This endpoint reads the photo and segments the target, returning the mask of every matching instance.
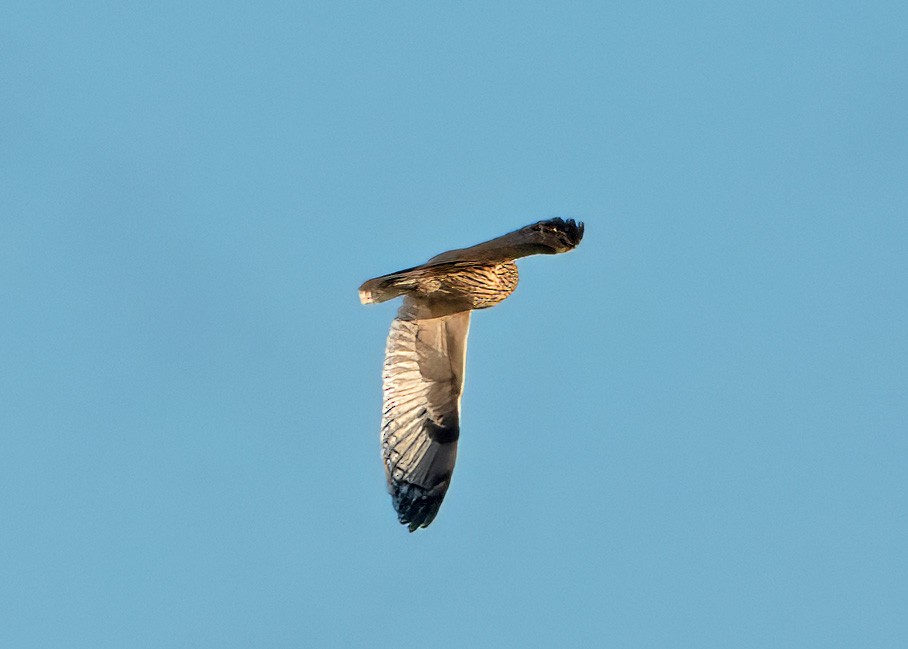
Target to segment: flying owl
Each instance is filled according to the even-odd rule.
[[[362,304],[380,303],[403,295],[403,303],[390,327],[383,369],[383,411],[381,431],[381,449],[388,486],[399,521],[413,531],[434,521],[451,480],[456,457],[468,331],[471,311],[491,307],[506,299],[516,288],[519,274],[514,259],[535,254],[557,254],[573,250],[583,238],[584,224],[558,218],[541,221],[483,243],[466,248],[440,253],[425,264],[368,280],[358,289]]]

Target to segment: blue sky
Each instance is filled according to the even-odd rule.
[[[637,3],[13,3],[0,10],[0,515],[0,645],[13,647],[592,646],[647,647],[892,647],[908,645],[908,371],[908,45],[904,2]],[[398,525],[384,487],[378,445],[382,348],[396,304],[360,307],[355,290],[362,281],[551,216],[574,217],[588,224],[584,243],[570,255],[524,259],[517,293],[472,321],[457,471],[437,521],[414,535]]]

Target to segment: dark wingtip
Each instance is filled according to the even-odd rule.
[[[561,222],[561,229],[574,246],[578,245],[583,238],[584,230],[584,224],[581,220],[576,222],[574,219],[566,219],[568,220],[556,219]]]
[[[414,483],[393,481],[389,486],[394,507],[398,514],[398,519],[401,524],[408,526],[408,530],[412,532],[421,527],[427,527],[434,519],[438,512],[446,490],[446,483],[431,489],[426,489]]]
[[[538,222],[530,228],[544,234],[548,239],[547,243],[552,248],[552,252],[566,252],[576,247],[583,238],[585,228],[583,222],[578,222],[573,219],[565,219],[558,217]]]

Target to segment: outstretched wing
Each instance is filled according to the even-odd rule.
[[[500,263],[535,254],[555,254],[567,252],[579,245],[584,233],[584,224],[570,219],[553,218],[532,224],[482,243],[467,248],[452,250],[439,254],[429,260],[428,265],[458,261],[477,261],[487,263]]]
[[[455,461],[459,434],[459,417],[470,310],[452,312],[450,308],[436,309],[412,297],[406,297],[391,327],[387,343],[383,375],[383,391],[382,452],[389,489],[400,522],[409,526],[410,531],[429,525],[436,515],[450,483]]]

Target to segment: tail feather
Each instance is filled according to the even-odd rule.
[[[384,302],[404,294],[408,290],[414,287],[413,281],[407,278],[405,270],[400,272],[371,279],[363,283],[359,289],[359,296],[362,304],[372,304]]]

